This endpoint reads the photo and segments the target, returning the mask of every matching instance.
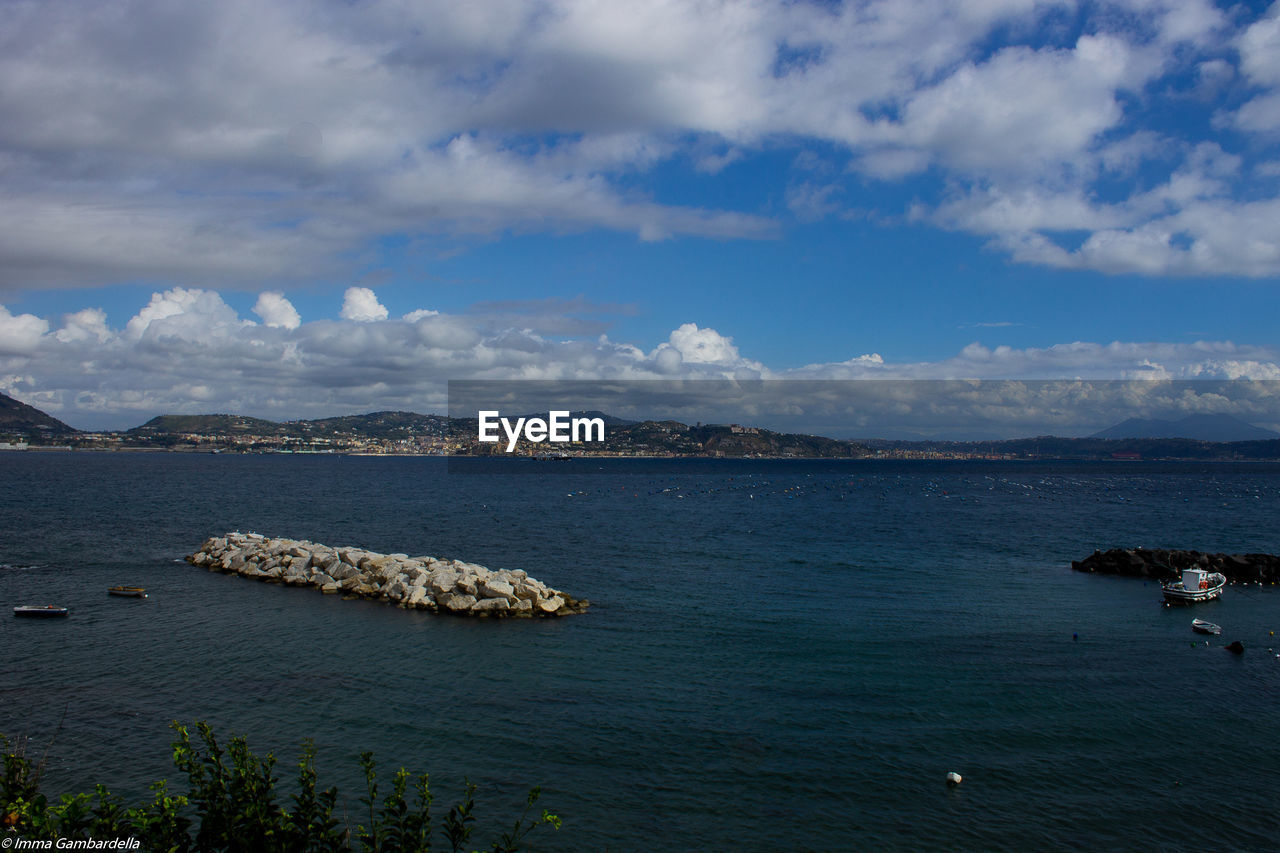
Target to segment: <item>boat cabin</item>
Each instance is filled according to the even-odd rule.
[[[1201,569],[1183,569],[1182,576],[1183,589],[1190,591],[1204,589],[1208,589],[1209,585],[1208,580],[1208,571]]]

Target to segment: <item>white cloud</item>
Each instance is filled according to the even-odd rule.
[[[1238,40],[1242,71],[1253,81],[1265,85],[1280,85],[1280,4],[1273,4],[1265,15],[1245,29]]]
[[[106,314],[102,309],[87,308],[67,315],[64,319],[63,327],[54,334],[60,342],[71,343],[93,341],[104,343],[112,338],[113,333],[106,325]]]
[[[340,315],[343,319],[359,322],[370,322],[384,320],[389,316],[389,312],[378,300],[373,290],[365,287],[350,287],[345,291],[343,304]]]
[[[414,323],[426,317],[437,316],[439,312],[434,310],[426,309],[417,309],[404,315],[403,319],[407,322]]]
[[[125,331],[130,338],[154,341],[164,338],[174,338],[186,341],[196,341],[226,335],[239,327],[253,324],[239,319],[235,311],[225,303],[217,292],[179,287],[152,295],[150,302],[128,321]]]
[[[297,328],[301,323],[301,318],[292,303],[279,292],[267,291],[261,293],[252,310],[258,315],[267,326],[292,330]]]
[[[932,182],[920,202],[929,209],[958,196],[1040,197],[1044,206],[1125,207],[1157,179],[1148,174],[1137,184],[1135,162],[1155,168],[1147,118],[1178,106],[1168,95],[1193,77],[1196,97],[1231,91],[1246,102],[1222,121],[1248,137],[1280,128],[1280,17],[1227,13],[1208,0],[1111,0],[1082,7],[1069,0],[1009,0],[940,4],[932,0],[862,0],[840,4],[676,0],[625,10],[594,0],[483,3],[254,4],[244,0],[158,10],[141,0],[89,5],[53,0],[10,6],[0,38],[0,78],[15,82],[0,102],[0,288],[91,286],[138,280],[207,288],[319,279],[332,282],[353,273],[354,257],[387,234],[430,235],[609,229],[656,241],[681,236],[753,238],[777,235],[776,211],[666,202],[645,183],[658,163],[685,162],[705,180],[731,180],[739,164],[780,148],[799,159],[811,149],[836,153],[864,175],[891,182],[926,173]],[[1001,231],[995,244],[1031,263],[1066,253],[1018,250],[1037,241],[1034,227]],[[822,216],[838,196],[795,191],[789,201],[800,219]],[[1134,266],[1178,274],[1212,273],[1195,257],[1174,252],[1164,264]],[[1174,159],[1209,138],[1198,126],[1172,130]],[[1105,204],[1095,201],[1103,169],[1130,181]],[[1241,204],[1259,200],[1242,178],[1224,181],[1224,198]],[[1273,276],[1280,267],[1254,262],[1216,271]],[[1254,140],[1222,136],[1217,142],[1252,158]],[[1231,255],[1204,233],[1205,258]],[[1157,214],[1126,224],[1135,237]],[[843,196],[856,205],[856,183]]]
[[[33,353],[50,327],[47,321],[30,314],[13,315],[5,306],[0,305],[0,353],[15,355],[28,355]]]
[[[443,411],[446,381],[460,379],[560,379],[897,380],[1194,379],[1280,379],[1280,348],[1219,342],[1073,342],[1038,348],[988,347],[975,342],[949,358],[926,362],[890,362],[874,352],[798,368],[774,368],[743,354],[737,341],[714,328],[686,322],[650,350],[603,336],[588,338],[544,335],[516,325],[491,327],[491,315],[422,314],[412,319],[319,320],[292,327],[260,325],[243,320],[215,291],[173,289],[155,294],[121,332],[109,328],[96,308],[72,313],[54,335],[45,319],[0,309],[0,387],[79,426],[132,427],[157,414],[227,411],[284,419],[392,409]],[[520,306],[503,306],[512,320]]]
[[[1114,38],[1084,36],[1071,51],[1034,50],[1027,48],[1006,48],[982,64],[966,63],[937,85],[919,92],[907,102],[901,123],[884,127],[885,137],[903,142],[915,150],[929,150],[941,162],[962,172],[1001,173],[1011,170],[1039,174],[1066,164],[1074,164],[1086,157],[1096,138],[1119,122],[1122,115],[1116,90],[1131,84],[1130,51],[1124,42]]]
[[[710,328],[699,328],[695,323],[685,323],[672,332],[667,343],[660,345],[659,350],[669,347],[679,353],[682,364],[702,364],[731,366],[740,364],[742,359],[731,337],[727,337]]]

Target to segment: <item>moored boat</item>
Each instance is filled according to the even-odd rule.
[[[147,594],[145,588],[141,587],[127,586],[114,586],[107,589],[109,595],[125,597],[146,598]]]
[[[1222,629],[1216,624],[1200,619],[1195,619],[1192,623],[1192,629],[1196,632],[1206,634],[1219,635]]]
[[[30,605],[20,605],[13,608],[15,617],[63,617],[69,614],[69,608],[50,604],[42,606]]]
[[[1181,580],[1164,584],[1163,589],[1164,598],[1171,602],[1191,603],[1219,598],[1226,583],[1225,575],[1216,572],[1210,573],[1202,569],[1183,569]]]

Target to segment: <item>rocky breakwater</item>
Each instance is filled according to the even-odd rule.
[[[384,601],[404,608],[462,615],[512,617],[551,617],[585,612],[590,602],[573,598],[534,579],[521,570],[493,570],[475,564],[426,556],[410,557],[405,554],[383,554],[353,547],[332,547],[303,540],[270,538],[254,533],[234,532],[207,540],[187,561],[196,566],[273,583],[316,588],[326,593]]]
[[[1096,551],[1084,560],[1071,562],[1072,568],[1079,571],[1168,580],[1178,579],[1183,569],[1198,568],[1221,573],[1231,582],[1275,582],[1280,580],[1280,556],[1259,553],[1243,554],[1202,553],[1194,550],[1148,549],[1137,548]]]

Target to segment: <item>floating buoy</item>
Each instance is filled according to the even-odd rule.
[[[1073,641],[1078,641],[1078,633],[1073,632]]]
[[[947,773],[946,778],[948,785],[954,786],[960,784],[963,776],[953,771]]]

